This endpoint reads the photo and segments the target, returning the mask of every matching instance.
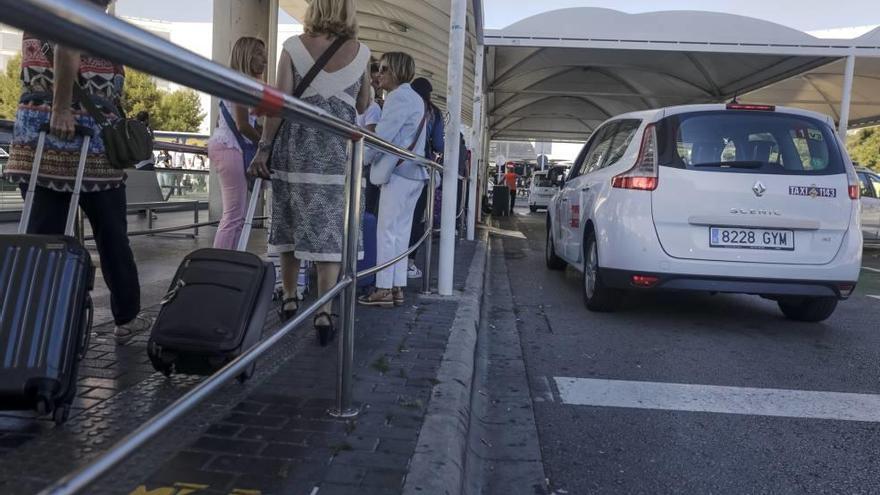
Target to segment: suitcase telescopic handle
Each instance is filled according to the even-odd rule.
[[[43,156],[46,136],[49,131],[49,123],[40,126],[37,145],[34,155],[30,179],[27,185],[25,201],[18,230],[18,234],[26,234],[33,206],[36,186]],[[72,193],[65,229],[65,235],[72,236],[76,211],[79,201],[86,161],[93,133],[92,129],[84,126],[76,125],[74,130],[77,135],[82,136],[83,140],[75,178],[73,194]]]
[[[260,194],[262,188],[263,178],[257,177],[254,182],[250,197],[244,224],[237,247],[237,251],[246,251],[252,229]]]

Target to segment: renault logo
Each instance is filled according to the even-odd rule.
[[[759,181],[757,182],[756,182],[752,189],[755,194],[757,197],[761,197],[765,194],[767,190],[765,186]]]

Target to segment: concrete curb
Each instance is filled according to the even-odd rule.
[[[477,335],[480,317],[487,259],[487,241],[481,241],[477,246],[444,355],[437,377],[439,383],[434,388],[403,490],[403,495],[428,494],[438,494],[455,495],[461,493],[465,467],[470,417],[471,397],[474,375]]]

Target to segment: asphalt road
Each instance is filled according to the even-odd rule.
[[[543,264],[544,213],[531,214],[520,209],[515,217],[496,224],[502,229],[521,232],[527,239],[502,235],[502,249],[493,253],[505,257],[545,471],[556,493],[880,493],[880,422],[838,419],[851,408],[839,400],[851,397],[861,404],[861,414],[880,418],[880,407],[871,407],[872,401],[880,401],[880,301],[867,295],[880,295],[880,259],[877,252],[866,252],[866,265],[879,271],[865,270],[857,296],[841,304],[831,319],[819,325],[786,321],[773,302],[750,296],[686,294],[644,295],[629,298],[623,308],[614,314],[592,314],[583,307],[579,273],[569,269],[565,273],[548,271]],[[712,386],[721,412],[694,412],[692,406],[649,408],[654,396],[623,397],[647,408],[595,406],[589,393],[581,405],[564,402],[556,378],[646,382],[650,391],[672,384],[693,384],[698,396]],[[776,389],[778,398],[748,403],[731,390]],[[780,408],[779,416],[753,412],[769,405]],[[797,401],[790,396],[798,391],[816,391]],[[628,392],[615,389],[608,396],[619,399]]]

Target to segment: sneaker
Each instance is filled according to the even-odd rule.
[[[358,298],[358,303],[367,306],[375,306],[389,308],[394,306],[394,300],[392,290],[388,289],[377,289],[366,295]]]
[[[416,266],[414,264],[409,266],[407,274],[408,279],[418,279],[422,277],[423,275],[422,271]]]
[[[150,329],[152,325],[152,321],[145,317],[139,315],[129,322],[125,324],[116,326],[114,330],[114,336],[115,340],[118,345],[125,345],[130,342],[135,335],[144,333]]]
[[[405,299],[403,289],[399,287],[392,288],[392,296],[393,302],[395,306],[401,306],[405,303]]]

